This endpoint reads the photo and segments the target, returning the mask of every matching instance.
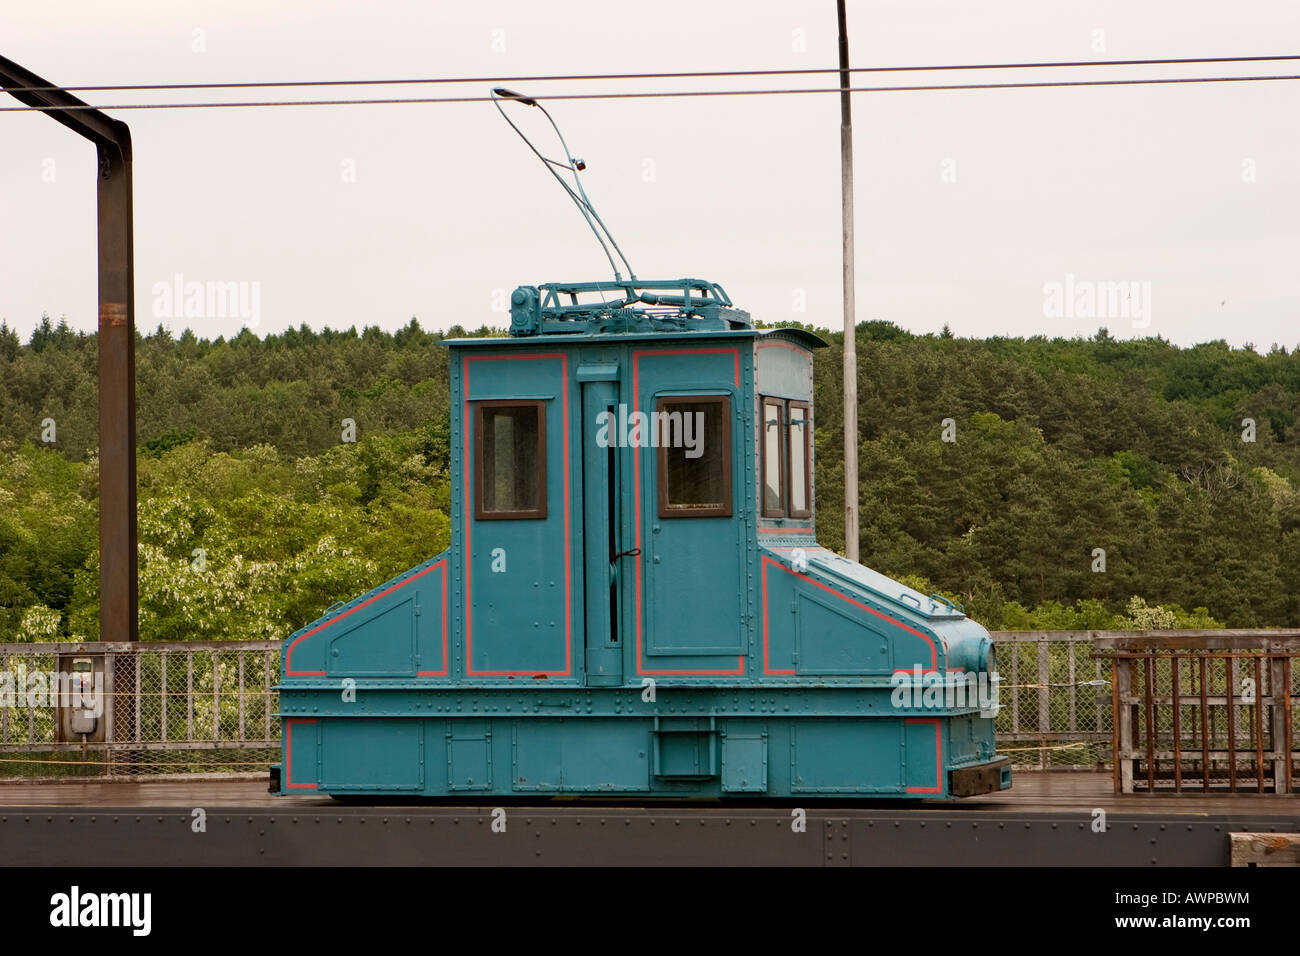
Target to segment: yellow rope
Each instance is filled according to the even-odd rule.
[[[165,768],[178,768],[198,762],[192,759],[170,763],[144,763],[126,760],[106,761],[93,761],[89,760],[77,761],[28,758],[24,759],[0,758],[0,763],[11,764],[28,764],[82,766],[160,767]],[[266,763],[234,763],[218,761],[209,764],[215,768],[224,769],[240,767],[268,768]]]
[[[1072,743],[1048,746],[1009,748],[998,747],[996,752],[1000,753],[1029,752],[1052,751],[1079,748],[1080,747],[1099,746],[1105,743],[1100,741],[1081,741]]]

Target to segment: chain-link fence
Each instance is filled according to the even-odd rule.
[[[1094,636],[1105,632],[1073,631],[1008,631],[991,633],[996,647],[1000,708],[995,724],[999,753],[1009,757],[1017,769],[1103,769],[1108,766],[1112,744],[1111,661],[1091,659]]]
[[[279,641],[258,642],[203,642],[135,645],[104,643],[70,644],[0,644],[0,778],[220,773],[263,773],[277,757],[279,736],[278,705]]]
[[[279,737],[278,705],[279,641],[124,644],[0,644],[0,695],[9,687],[9,697],[0,703],[0,777],[95,776],[215,773],[261,773],[277,758]],[[1111,745],[1110,662],[1091,659],[1092,632],[996,632],[1001,706],[996,724],[1000,749],[1020,769],[1102,768],[1107,765]],[[77,707],[79,694],[94,693],[97,686],[102,697],[101,712],[92,718],[94,707]]]

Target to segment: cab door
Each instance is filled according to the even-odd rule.
[[[582,384],[583,447],[582,458],[585,622],[585,661],[586,683],[590,686],[617,686],[623,681],[624,626],[620,581],[620,564],[635,555],[622,547],[619,444],[615,430],[618,418],[618,385],[612,381],[589,381]]]
[[[733,348],[647,351],[637,357],[635,406],[651,429],[650,441],[640,440],[634,449],[636,526],[639,537],[635,588],[636,674],[641,675],[743,675],[747,597],[744,482],[737,470],[745,429],[738,379],[739,357]]]

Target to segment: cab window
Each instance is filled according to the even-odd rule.
[[[658,478],[659,516],[663,518],[732,516],[730,402],[727,396],[671,396],[658,399],[653,427],[657,431],[653,438],[658,446]]]
[[[541,401],[478,401],[475,408],[474,431],[476,487],[475,517],[480,520],[503,519],[540,519],[546,517],[545,403]]]
[[[788,405],[788,477],[789,481],[787,501],[789,518],[811,518],[810,485],[810,456],[811,416],[809,403],[792,401]]]
[[[781,400],[764,399],[762,403],[761,434],[762,476],[762,513],[764,517],[785,517],[785,464],[783,450],[785,435],[785,405]]]
[[[762,516],[769,518],[811,518],[810,488],[811,484],[810,464],[811,414],[809,402],[769,397],[763,397],[760,404],[762,432],[760,442],[762,499]]]

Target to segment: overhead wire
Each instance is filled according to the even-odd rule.
[[[1075,80],[992,83],[946,84],[870,87],[838,87],[720,90],[652,91],[589,93],[564,93],[534,96],[538,101],[644,99],[825,94],[984,90],[1222,83],[1285,81],[1300,79],[1300,74],[1276,74],[1271,75],[1138,78],[1102,80]],[[460,96],[456,97],[409,97],[308,100],[276,100],[181,103],[154,103],[29,105],[0,107],[0,112],[41,111],[191,109],[417,104],[448,104],[490,102],[491,96]]]
[[[10,92],[35,92],[50,91],[81,92],[188,90],[396,85],[497,84],[511,82],[525,82],[686,79],[837,74],[842,71],[837,67],[663,72],[560,74],[509,76],[401,78],[397,79],[256,81],[238,82],[127,84],[76,86],[14,87]],[[1118,60],[1055,61],[850,67],[846,72],[863,74],[880,73],[1064,68],[1106,66],[1195,65],[1295,61],[1300,59],[1299,54],[1214,57],[1154,58]]]

